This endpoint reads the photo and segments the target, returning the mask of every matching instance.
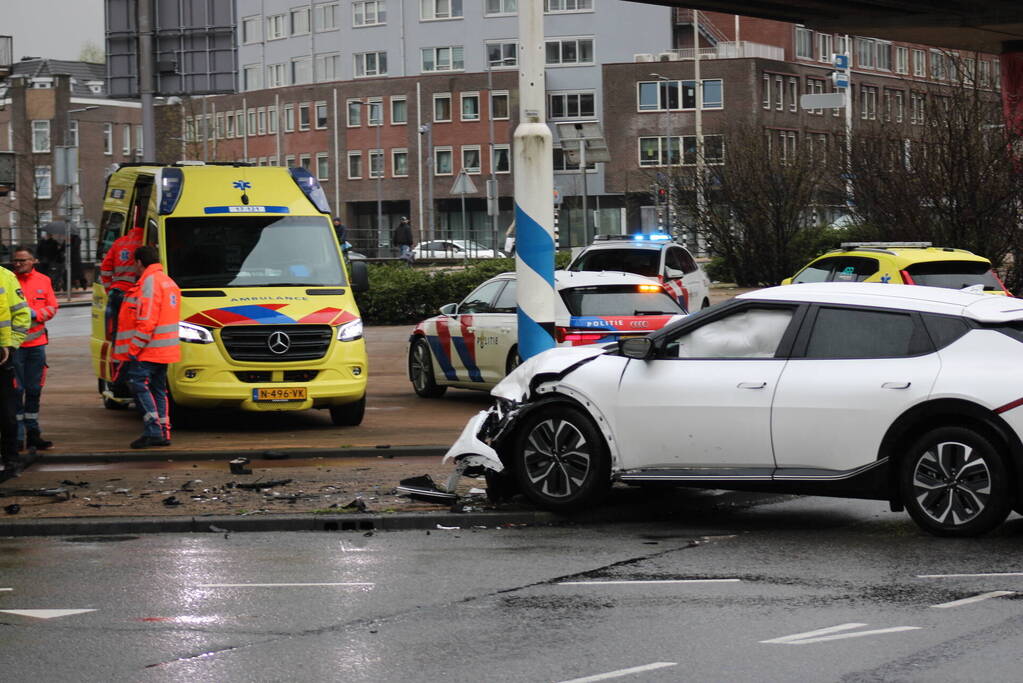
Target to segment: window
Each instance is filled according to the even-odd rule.
[[[450,46],[448,47],[439,47],[425,48],[421,49],[422,72],[432,72],[462,70],[464,69],[463,46]]]
[[[314,6],[314,27],[317,32],[335,30],[337,27],[337,19],[338,3],[326,3]]]
[[[125,123],[122,127],[122,154],[128,157],[131,153],[131,126]],[[202,125],[200,134],[202,139],[206,138],[205,126]],[[201,122],[201,117],[197,117],[197,122]]]
[[[976,82],[976,59],[972,58],[963,58],[963,82],[967,85],[974,85]]]
[[[478,121],[480,118],[480,99],[478,93],[463,93],[460,95],[461,105],[461,110],[460,119],[463,121]]]
[[[329,171],[328,156],[326,152],[316,153],[316,176],[318,180],[329,180]]]
[[[481,152],[479,144],[471,146],[464,146],[461,148],[462,158],[462,170],[469,174],[479,174],[481,171]]]
[[[688,330],[666,344],[664,354],[669,357],[688,358],[771,358],[775,356],[794,313],[790,308],[776,307],[768,308],[751,306],[704,324],[694,329]]]
[[[52,196],[51,173],[51,166],[37,166],[35,169],[35,190],[34,194],[36,199],[48,199]]]
[[[113,136],[113,123],[103,123],[103,151],[105,155],[112,155],[113,144],[112,140]]]
[[[235,135],[235,118],[233,112],[227,112],[225,116],[225,138],[233,138]]]
[[[359,53],[354,55],[355,68],[354,72],[356,77],[366,77],[387,75],[387,52],[368,52],[366,53]]]
[[[786,131],[777,131],[778,144],[777,151],[778,158],[783,165],[795,160],[797,149],[797,135],[795,131]]]
[[[281,87],[287,85],[285,68],[285,64],[272,64],[267,66],[267,87],[270,88]]]
[[[45,153],[50,151],[50,120],[33,120],[31,125],[32,127],[32,153]]]
[[[296,164],[294,155],[287,155],[285,158],[285,164],[286,168],[292,168],[296,166]]]
[[[986,60],[981,60],[979,63],[979,85],[983,87],[988,87],[990,84],[990,63]]]
[[[405,97],[391,97],[390,103],[391,105],[391,125],[407,124],[407,102]]]
[[[548,94],[548,119],[594,118],[595,114],[594,95],[593,91],[577,91],[575,92],[553,92]]]
[[[284,108],[284,132],[294,132],[295,125],[294,108],[294,104],[287,104]]]
[[[286,17],[284,14],[270,15],[266,18],[267,34],[267,40],[283,39],[286,35]]]
[[[639,165],[644,167],[663,166],[669,165],[669,151],[670,153],[670,165],[676,166],[680,164],[688,166],[696,164],[697,156],[697,140],[695,136],[672,136],[669,150],[667,137],[639,137]],[[717,165],[723,163],[724,159],[723,137],[719,135],[704,135],[704,163]],[[682,154],[680,160],[680,150]]]
[[[246,134],[247,127],[246,129],[245,113],[238,109],[235,113],[235,120],[237,131],[237,137],[244,137]]]
[[[511,164],[510,149],[509,145],[493,145],[491,165],[495,173],[510,173],[511,169]]]
[[[425,21],[449,19],[462,17],[462,0],[420,0],[420,12],[421,20]]]
[[[493,69],[502,68],[508,68],[517,66],[517,42],[513,41],[506,41],[502,42],[488,42],[485,47],[489,66]]]
[[[327,105],[325,101],[315,103],[315,129],[326,129],[328,119],[327,112]]]
[[[316,55],[315,66],[315,77],[317,82],[323,82],[341,80],[342,76],[341,71],[341,55],[338,53]]]
[[[825,81],[819,79],[809,78],[808,77],[806,87],[806,94],[823,94],[825,91]],[[808,111],[812,115],[824,115],[824,109],[812,109]]]
[[[772,82],[770,74],[764,73],[762,77],[762,108],[770,110],[771,106]],[[641,97],[641,104],[640,109],[643,109],[643,101]]]
[[[507,120],[509,117],[509,94],[505,91],[491,92],[490,100],[491,108],[491,118],[495,120]]]
[[[269,134],[276,134],[278,126],[278,113],[276,107],[267,107],[267,130]]]
[[[865,38],[856,38],[855,41],[857,61],[859,67],[864,68],[874,68],[875,64],[875,51],[876,45],[874,40]]]
[[[451,121],[451,95],[448,93],[437,93],[433,95],[434,101],[434,113],[433,120],[436,122],[446,122]]]
[[[578,173],[580,169],[580,158],[573,152],[564,150],[562,147],[554,147],[552,151],[553,161],[553,170],[556,172],[569,172]],[[587,172],[594,172],[596,167],[595,162],[587,162]]]
[[[257,64],[244,66],[242,73],[243,89],[248,91],[253,90],[257,90],[262,87],[261,78],[261,67]]]
[[[248,135],[253,136],[257,134],[257,114],[255,108],[251,108],[247,110],[248,124]]]
[[[861,119],[868,120],[876,120],[877,98],[878,91],[876,87],[870,86],[860,86],[860,110]]]
[[[308,131],[310,128],[310,115],[309,104],[299,104],[299,131]]]
[[[912,124],[921,125],[925,123],[925,95],[918,93],[911,93],[910,98],[911,113],[910,120]]]
[[[262,21],[260,16],[253,16],[242,19],[242,40],[243,44],[251,44],[261,42],[262,38],[261,25],[262,27]]]
[[[926,61],[925,52],[922,50],[915,49],[912,51],[913,65],[913,75],[917,77],[926,77]]]
[[[784,80],[782,76],[775,76],[775,109],[779,111],[783,110],[784,106]]]
[[[899,123],[903,122],[904,116],[904,93],[901,91],[895,91],[893,94],[893,98],[894,120]]]
[[[802,283],[835,281],[840,282],[863,282],[879,270],[879,263],[877,259],[857,257],[844,257],[825,258],[816,261],[797,274],[793,279],[794,284]]]
[[[813,31],[801,26],[795,26],[795,53],[797,58],[804,59],[813,59],[814,55],[813,46]]]
[[[266,112],[265,108],[258,108],[257,112],[258,130],[258,134],[262,135],[266,134]]]
[[[452,160],[452,149],[449,147],[435,147],[434,152],[434,161],[435,175],[452,175],[453,171]]]
[[[798,108],[798,79],[793,77],[787,77],[787,83],[788,99],[789,103],[788,106],[790,112],[796,112]]]
[[[997,59],[991,62],[992,68],[992,85],[995,90],[1001,90],[1000,67],[1000,63]]]
[[[383,102],[381,98],[371,98],[365,103],[368,107],[367,126],[383,126]]]
[[[44,226],[49,223],[53,221],[53,212],[49,210],[44,211],[40,211],[38,215],[38,221],[39,225]]]
[[[931,50],[930,58],[931,62],[931,76],[936,80],[945,80],[947,73],[945,66],[946,58],[944,54],[937,50]]]
[[[544,12],[549,13],[592,11],[593,7],[593,0],[545,0],[544,5]]]
[[[358,151],[353,152],[351,150],[348,154],[348,179],[360,179],[363,177],[362,164],[362,153]]]
[[[310,33],[310,18],[309,7],[302,7],[290,10],[291,28],[291,35],[304,35]]]
[[[892,47],[890,43],[884,42],[878,42],[876,45],[876,68],[880,70],[891,71],[892,69]]]
[[[347,127],[361,127],[362,101],[357,99],[349,99],[347,102]]]
[[[820,62],[831,63],[833,51],[833,35],[826,33],[818,33],[818,58]]]
[[[357,27],[368,26],[382,25],[386,23],[386,10],[384,0],[365,0],[353,2],[353,26]]]
[[[296,85],[300,84],[304,84],[312,82],[312,63],[310,57],[305,57],[293,58],[291,61],[291,82]]]
[[[593,38],[566,38],[546,41],[546,65],[565,65],[592,64],[594,60]]]
[[[494,15],[515,14],[517,11],[517,0],[486,0],[485,9],[485,15],[490,16]]]
[[[926,352],[930,345],[923,330],[918,328],[910,314],[902,313],[822,307],[817,314],[810,336],[805,355],[809,359],[870,358],[890,358],[911,356]]]
[[[408,169],[408,150],[403,148],[398,149],[393,149],[391,153],[392,159],[392,177],[407,177],[409,172]]]
[[[904,47],[895,47],[895,71],[899,74],[908,74],[908,48]]]
[[[723,108],[723,81],[719,79],[702,80],[702,109],[718,109]]]

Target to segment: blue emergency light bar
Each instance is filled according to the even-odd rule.
[[[159,206],[158,210],[160,215],[167,215],[173,212],[180,198],[183,187],[183,174],[181,169],[172,167],[159,170],[160,178],[158,187],[159,195]]]
[[[315,176],[308,170],[302,167],[293,167],[289,170],[296,183],[318,211],[325,214],[330,214],[330,209],[326,195]]]
[[[671,239],[670,235],[659,233],[651,233],[649,234],[637,234],[633,235],[633,239],[639,241],[670,241]]]

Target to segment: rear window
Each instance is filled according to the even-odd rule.
[[[684,313],[679,304],[659,287],[654,288],[649,285],[601,285],[588,287],[578,287],[561,291],[562,298],[572,316],[624,316],[647,315],[676,315]]]
[[[570,271],[623,271],[650,277],[659,276],[660,254],[660,249],[593,249],[584,252],[569,268]]]
[[[916,284],[921,285],[957,289],[961,289],[976,285],[983,285],[985,291],[1003,291],[1002,287],[987,263],[970,261],[941,261],[937,262],[918,263],[905,268]]]

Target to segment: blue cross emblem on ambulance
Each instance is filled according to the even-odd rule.
[[[880,279],[881,282],[886,284],[890,283],[892,278],[890,274],[886,273]]]
[[[238,180],[233,183],[233,187],[240,190],[246,190],[251,188],[252,186],[250,182],[242,180]]]

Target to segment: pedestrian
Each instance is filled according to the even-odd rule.
[[[346,238],[347,228],[343,224],[339,217],[333,217],[333,226],[338,242],[343,248],[346,243]]]
[[[15,389],[14,352],[22,343],[28,330],[31,319],[28,306],[19,287],[17,277],[10,270],[0,267],[0,462],[3,466],[3,470],[0,474],[0,482],[20,475],[23,464],[19,457],[17,438],[17,425],[15,399]]]
[[[399,256],[411,264],[413,258],[412,253],[413,237],[411,225],[407,217],[402,216],[400,221],[394,232],[393,244],[399,248]]]
[[[126,291],[133,286],[137,279],[134,257],[135,250],[142,245],[143,230],[141,226],[136,226],[113,242],[103,258],[100,268],[100,280],[107,294],[107,303],[105,311],[105,327],[107,340],[113,341],[119,318],[119,312]]]
[[[59,251],[60,247],[54,236],[48,233],[43,233],[44,236],[39,240],[36,251],[40,262],[40,271],[49,276],[53,276],[58,265]]]
[[[144,434],[131,443],[131,447],[136,449],[171,445],[171,429],[168,400],[167,372],[169,364],[179,361],[180,290],[171,278],[166,275],[160,262],[158,249],[154,246],[140,246],[133,252],[139,279],[127,293],[120,311],[113,358],[125,362],[121,370],[143,418]]]
[[[40,399],[46,376],[46,347],[48,343],[48,335],[45,323],[54,317],[58,309],[58,303],[49,278],[34,268],[38,262],[32,249],[27,246],[17,246],[14,251],[13,264],[15,274],[30,311],[31,323],[26,336],[20,347],[14,354],[14,364],[16,376],[16,402],[18,426],[17,441],[30,450],[45,450],[53,446],[52,442],[42,438],[39,422]]]

